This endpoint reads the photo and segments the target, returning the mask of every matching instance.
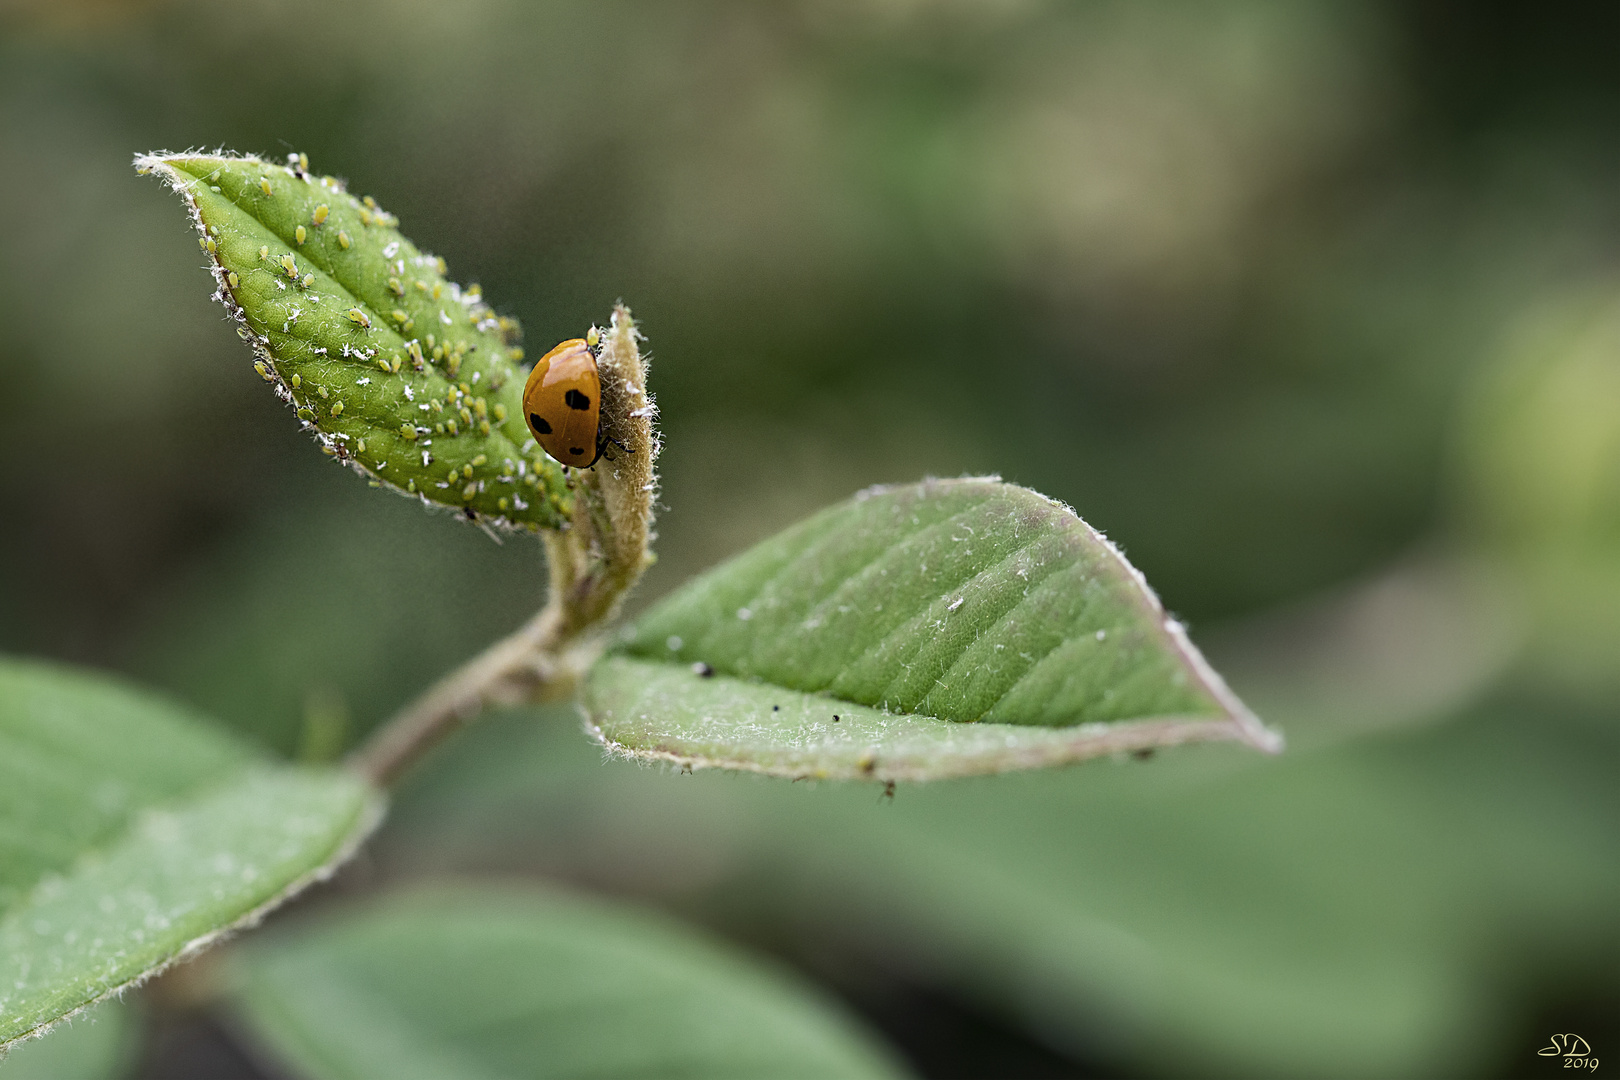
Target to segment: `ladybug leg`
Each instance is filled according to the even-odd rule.
[[[634,451],[618,440],[606,434],[599,422],[599,427],[597,439],[597,458],[601,456],[606,447],[610,443],[625,453],[633,455]]]

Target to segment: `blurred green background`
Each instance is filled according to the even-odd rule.
[[[401,216],[405,231],[524,324],[533,353],[630,303],[648,335],[666,445],[658,562],[636,603],[824,504],[874,482],[992,471],[1062,499],[1121,544],[1250,702],[1292,739],[1278,761],[1214,747],[1034,776],[901,789],[898,795],[603,765],[566,710],[515,712],[476,729],[413,777],[386,832],[339,891],[445,874],[535,875],[647,901],[780,956],[843,996],[928,1075],[1543,1075],[1558,1063],[1535,1056],[1554,1030],[1620,1054],[1620,28],[1620,7],[1488,2],[1057,3],[1038,0],[824,0],[664,3],[7,0],[0,5],[0,288],[6,302],[0,436],[0,648],[116,669],[164,687],[288,755],[340,718],[352,739],[535,608],[544,586],[538,552],[376,493],[317,453],[263,386],[217,305],[179,205],[129,166],[135,151],[221,146],[275,156],[297,149]],[[157,1017],[139,1059],[145,1075],[251,1075],[209,1021]]]

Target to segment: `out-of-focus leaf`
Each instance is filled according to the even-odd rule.
[[[355,198],[335,177],[311,175],[298,155],[282,166],[248,156],[157,154],[137,157],[137,169],[161,176],[187,203],[219,287],[216,296],[242,325],[240,335],[255,349],[257,368],[329,454],[379,482],[499,526],[533,530],[560,526],[568,499],[561,469],[534,445],[522,415],[521,349],[509,347],[517,324],[494,315],[476,288],[465,291],[446,279],[443,261],[418,249],[373,200]]]
[[[17,1044],[0,1060],[0,1077],[4,1080],[118,1080],[130,1066],[138,1038],[136,1020],[129,1007],[117,1001],[107,1001],[52,1030],[47,1036]]]
[[[464,1080],[491,1077],[879,1077],[896,1075],[885,1054],[835,1010],[787,977],[724,947],[625,907],[528,890],[460,886],[393,896],[374,906],[256,943],[241,953],[239,1003],[252,1032],[275,1054],[311,1080],[366,1080],[379,1076]]]
[[[1503,1018],[1539,1008],[1528,988],[1591,985],[1611,994],[1620,954],[1613,912],[1620,903],[1614,747],[1544,708],[1500,708],[1271,758],[1196,752],[1089,768],[1084,776],[1034,773],[900,789],[891,804],[858,786],[769,784],[727,774],[607,770],[559,724],[518,712],[472,731],[400,791],[398,809],[374,850],[385,875],[536,872],[654,898],[756,940],[766,936],[836,979],[897,979],[959,997],[1016,1022],[1033,1037],[1129,1075],[1514,1075],[1505,1062],[1535,1052]]]
[[[380,814],[380,798],[360,780],[342,772],[271,766],[174,704],[79,671],[5,659],[0,662],[0,1047],[22,1039],[250,923],[310,882],[328,874],[372,827]]]
[[[961,479],[870,489],[745,552],[686,586],[641,617],[621,651],[594,668],[586,692],[594,729],[608,747],[633,755],[797,777],[923,779],[1041,766],[1201,739],[1235,739],[1271,751],[1281,746],[1214,673],[1121,553],[1067,508],[1037,493],[992,479]]]

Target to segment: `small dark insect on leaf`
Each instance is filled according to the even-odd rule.
[[[832,718],[833,722],[840,722],[840,716],[837,714],[833,714]]]
[[[692,670],[698,675],[703,678],[711,678],[715,673],[714,669],[707,663],[700,661],[692,664]]]
[[[895,781],[891,779],[885,782],[884,789],[880,798],[892,802],[895,796]]]
[[[1136,750],[1132,752],[1132,757],[1137,760],[1145,761],[1154,757],[1155,753],[1155,749],[1151,747]]]

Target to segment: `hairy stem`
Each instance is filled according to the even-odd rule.
[[[597,652],[598,630],[608,622],[649,563],[656,478],[652,467],[658,448],[652,425],[654,406],[645,391],[645,363],[637,346],[638,334],[628,309],[617,306],[598,363],[603,385],[603,414],[623,449],[618,460],[603,459],[592,469],[576,473],[572,518],[566,531],[542,531],[549,566],[550,591],[546,606],[528,623],[434,685],[372,734],[348,759],[347,766],[378,785],[392,783],[437,743],[488,708],[570,697]]]

